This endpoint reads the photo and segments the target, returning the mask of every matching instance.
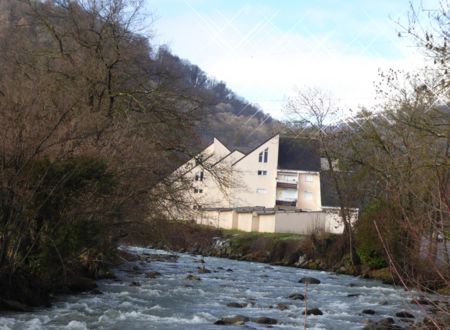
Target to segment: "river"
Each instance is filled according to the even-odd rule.
[[[321,271],[315,271],[257,263],[206,257],[203,264],[200,256],[178,254],[178,260],[158,260],[155,254],[169,255],[165,251],[128,247],[128,251],[145,257],[142,261],[126,262],[115,270],[118,279],[98,281],[98,286],[103,294],[86,294],[58,297],[52,307],[39,309],[29,313],[10,313],[0,315],[0,330],[70,329],[210,329],[243,329],[243,326],[226,326],[214,325],[215,321],[225,316],[244,315],[252,319],[263,316],[277,319],[278,323],[272,328],[293,329],[303,329],[305,301],[288,299],[292,293],[305,293],[305,285],[298,282],[300,278],[307,276],[319,279],[321,283],[307,285],[307,300],[308,308],[318,307],[324,315],[307,316],[307,329],[362,329],[367,321],[391,317],[402,327],[408,324],[394,316],[397,311],[406,311],[414,315],[416,321],[425,315],[420,306],[409,304],[414,294],[392,286],[382,284],[378,281],[363,279]],[[267,326],[249,321],[244,328],[267,330]],[[227,307],[228,302],[248,304],[243,308]],[[146,274],[152,271],[162,273],[158,278],[147,278]],[[199,275],[198,268],[204,266],[213,272]],[[375,315],[366,315],[361,312],[366,309],[374,310]],[[189,280],[185,278],[190,274],[197,276],[202,280]],[[285,304],[285,310],[278,309],[276,304]]]

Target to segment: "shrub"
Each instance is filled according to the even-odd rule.
[[[387,266],[387,261],[385,257],[385,253],[374,223],[382,217],[386,207],[382,202],[375,200],[362,212],[358,221],[356,224],[356,251],[363,264],[375,269],[382,268]]]
[[[81,156],[77,156],[66,160],[52,161],[44,159],[34,163],[30,170],[31,185],[34,192],[28,214],[30,225],[27,232],[21,234],[29,244],[23,246],[23,256],[30,249],[25,265],[35,274],[43,275],[48,281],[58,277],[58,273],[79,265],[81,255],[87,251],[95,251],[102,253],[111,246],[108,223],[112,221],[112,215],[105,211],[115,187],[113,175],[108,172],[106,163],[99,159]]]

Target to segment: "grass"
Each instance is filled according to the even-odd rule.
[[[288,233],[272,233],[250,232],[246,232],[238,230],[222,230],[224,237],[230,238],[233,237],[238,237],[242,239],[250,239],[263,238],[261,237],[267,238],[271,238],[275,241],[301,240],[307,237],[304,235]]]

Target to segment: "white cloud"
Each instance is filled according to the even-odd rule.
[[[281,29],[275,18],[279,13],[268,11],[266,7],[244,6],[230,15],[219,10],[207,15],[196,11],[194,7],[188,8],[181,16],[161,18],[156,24],[156,28],[159,32],[159,41],[168,44],[176,54],[198,65],[210,75],[219,80],[225,81],[230,88],[253,103],[259,104],[263,110],[280,119],[284,98],[293,92],[294,87],[318,86],[330,91],[348,107],[356,107],[360,105],[372,105],[374,101],[374,90],[373,83],[377,78],[379,68],[409,69],[420,65],[421,57],[414,48],[409,47],[396,37],[396,33],[392,23],[387,18],[383,21],[369,20],[362,31],[355,31],[353,38],[344,41],[334,36],[336,31],[330,30],[325,33],[315,33],[302,25],[302,17],[290,24],[291,28],[285,26]],[[392,55],[386,56],[381,53],[384,48]]]

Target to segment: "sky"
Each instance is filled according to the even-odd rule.
[[[409,0],[315,0],[240,0],[146,0],[146,9],[154,18],[152,25],[154,43],[167,45],[176,55],[197,65],[211,77],[224,82],[236,93],[279,120],[284,118],[283,108],[287,98],[293,96],[297,90],[312,87],[318,87],[331,93],[344,108],[357,109],[360,105],[371,107],[375,102],[374,82],[378,80],[379,69],[384,70],[391,68],[408,70],[422,65],[423,52],[407,38],[398,38],[399,22],[406,25],[410,4]],[[437,0],[422,0],[419,6],[425,14],[438,8]]]

